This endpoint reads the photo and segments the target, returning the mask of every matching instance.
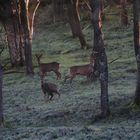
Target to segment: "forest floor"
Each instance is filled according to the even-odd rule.
[[[140,140],[140,110],[133,108],[131,104],[133,103],[136,81],[136,63],[134,55],[132,24],[124,28],[117,24],[105,22],[103,28],[106,49],[108,57],[108,63],[117,58],[119,58],[109,65],[109,102],[111,114],[108,118],[96,121],[94,117],[100,113],[100,86],[99,81],[89,82],[84,76],[77,76],[71,85],[68,80],[63,86],[64,75],[68,72],[68,68],[73,65],[87,64],[89,61],[89,56],[92,50],[93,49],[84,50],[80,50],[79,40],[71,38],[71,34],[68,24],[63,24],[45,25],[40,29],[35,31],[35,36],[33,42],[33,57],[35,70],[35,74],[33,77],[29,77],[24,74],[10,74],[4,75],[3,84],[3,95],[5,124],[5,128],[0,130],[0,140],[51,140],[55,139],[60,140],[124,140]],[[59,99],[56,95],[52,101],[45,102],[43,96],[40,86],[40,79],[38,75],[38,70],[35,53],[41,50],[44,50],[44,55],[41,61],[46,62],[57,61],[61,63],[62,80],[57,80],[55,75],[52,71],[46,76],[45,80],[57,84],[60,88],[61,97]],[[91,23],[83,22],[83,32],[89,44],[92,44],[93,34],[92,36],[93,30]]]

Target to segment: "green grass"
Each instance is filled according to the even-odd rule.
[[[71,33],[68,24],[57,24],[49,26],[45,26],[40,28],[35,32],[36,34],[33,40],[33,62],[35,67],[35,74],[33,77],[29,77],[23,74],[12,74],[4,75],[3,85],[4,113],[6,123],[4,129],[0,130],[0,138],[13,140],[20,139],[28,140],[30,139],[65,140],[69,139],[74,140],[79,140],[83,139],[90,140],[121,139],[125,140],[132,139],[139,139],[140,135],[139,131],[140,127],[140,123],[139,119],[140,115],[140,110],[133,111],[131,104],[133,101],[136,82],[136,64],[134,55],[132,25],[130,25],[126,28],[119,27],[119,24],[115,23],[104,22],[103,30],[105,39],[105,45],[109,62],[119,57],[119,59],[109,65],[109,95],[111,115],[109,118],[98,121],[95,121],[95,116],[100,113],[100,86],[99,81],[95,81],[92,83],[87,81],[86,77],[78,76],[74,79],[71,85],[68,80],[63,86],[62,84],[65,76],[70,66],[85,64],[89,62],[89,57],[92,49],[86,50],[80,50],[80,45],[78,40],[71,37]],[[57,84],[60,88],[61,97],[59,99],[56,95],[53,101],[45,102],[43,96],[40,86],[40,79],[37,73],[38,72],[37,63],[35,57],[35,53],[42,50],[44,51],[44,55],[40,62],[47,62],[57,61],[61,63],[62,80],[56,80],[55,74],[51,71],[45,78],[45,80]],[[89,22],[85,22],[83,26],[88,27],[83,30],[88,43],[92,44],[93,34],[92,26]]]

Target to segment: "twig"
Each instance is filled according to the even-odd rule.
[[[120,57],[117,58],[109,62],[108,64],[110,64],[114,62],[120,58]]]

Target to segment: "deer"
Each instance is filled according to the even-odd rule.
[[[44,82],[43,78],[41,78],[41,87],[42,91],[44,94],[44,98],[45,100],[47,95],[47,99],[52,100],[52,99],[55,93],[56,94],[60,97],[60,93],[59,93],[57,85],[54,84],[49,82]]]
[[[35,54],[35,56],[36,56],[39,67],[40,72],[40,76],[43,77],[44,77],[47,72],[51,72],[52,71],[56,74],[57,78],[58,79],[56,80],[61,79],[61,73],[59,71],[60,67],[60,63],[56,62],[46,63],[41,63],[40,60],[43,55],[42,53],[40,54]]]
[[[64,83],[65,83],[67,79],[70,79],[70,83],[72,83],[72,80],[77,76],[75,75],[80,75],[87,76],[88,80],[90,78],[90,74],[92,73],[91,65],[89,64],[84,65],[74,66],[73,66],[69,68],[69,73],[65,76]]]
[[[92,75],[95,62],[95,56],[93,56],[93,53],[90,57],[90,63],[89,64],[81,65],[73,66],[69,68],[69,73],[65,76],[64,83],[65,83],[67,79],[70,79],[70,83],[72,83],[72,80],[78,75],[87,76],[87,79],[90,79],[91,75]]]

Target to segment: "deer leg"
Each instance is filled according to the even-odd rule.
[[[58,69],[57,74],[58,78],[61,79],[61,74]]]
[[[59,79],[61,79],[61,73],[58,71],[54,71],[57,77],[57,81]]]
[[[90,80],[91,76],[91,74],[88,74],[87,76],[87,80]]]
[[[70,77],[70,83],[72,83],[72,81],[75,77],[77,75],[74,75]]]
[[[71,76],[70,75],[66,75],[64,80],[64,84],[65,83],[67,79],[71,78]]]
[[[53,93],[49,93],[51,97],[50,98],[51,101],[53,97]]]
[[[56,93],[59,97],[60,99],[60,94],[57,90]]]
[[[47,95],[46,92],[44,92],[44,97],[45,101],[48,101],[49,97],[48,93]],[[46,99],[46,97],[47,97],[47,98]]]

